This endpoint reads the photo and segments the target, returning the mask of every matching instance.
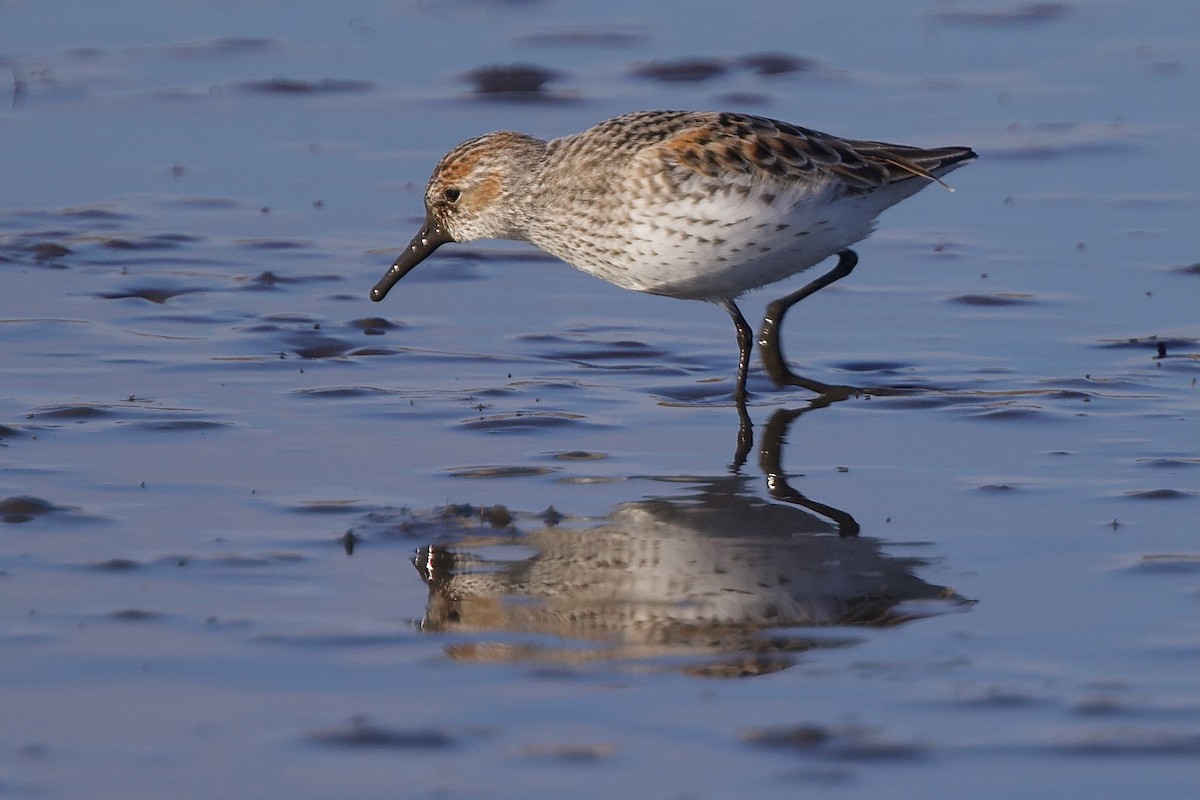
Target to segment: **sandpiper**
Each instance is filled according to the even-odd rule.
[[[670,297],[711,301],[727,310],[736,326],[739,356],[734,398],[744,404],[753,333],[734,301],[744,292],[784,279],[836,254],[838,263],[820,278],[768,305],[758,337],[763,363],[777,385],[796,385],[826,395],[843,388],[804,378],[789,370],[779,344],[780,325],[787,310],[800,300],[851,273],[858,259],[849,246],[868,236],[880,212],[977,156],[967,147],[924,148],[842,138],[768,118],[738,113],[671,111],[643,111],[611,118],[583,132],[548,141],[512,131],[494,132],[466,141],[449,152],[436,167],[425,191],[426,223],[369,295],[381,301],[394,284],[442,244],[490,238],[526,241],[586,272],[625,288]]]

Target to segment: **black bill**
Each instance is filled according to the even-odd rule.
[[[388,271],[371,290],[370,297],[375,302],[382,300],[396,283],[440,246],[452,240],[442,227],[428,217],[425,225],[412,240]]]

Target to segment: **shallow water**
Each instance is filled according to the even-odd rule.
[[[0,128],[0,797],[552,797],[917,796],[1191,797],[1197,792],[1200,733],[1198,342],[1197,10],[1189,3],[1160,4],[1152,16],[1122,4],[815,4],[799,18],[793,4],[634,5],[467,1],[448,3],[267,4],[0,4],[0,79],[12,77]],[[752,373],[752,447],[730,400],[734,332],[720,309],[624,292],[515,245],[446,246],[377,305],[366,294],[419,224],[421,186],[439,155],[462,138],[501,127],[559,136],[631,108],[733,108],[857,137],[975,146],[981,160],[885,214],[854,275],[796,308],[783,332],[788,355],[810,377],[883,389],[820,408]],[[746,298],[747,317],[803,278]]]

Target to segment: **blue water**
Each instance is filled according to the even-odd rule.
[[[0,797],[794,797],[1193,797],[1199,787],[1197,445],[1200,62],[1195,5],[890,3],[604,4],[556,2],[196,3],[0,3]],[[461,139],[502,127],[555,137],[636,108],[726,108],[760,113],[851,137],[973,146],[982,158],[885,214],[854,275],[796,308],[783,334],[788,355],[811,377],[869,386],[912,385],[929,390],[912,397],[869,396],[808,410],[804,392],[775,391],[757,366],[751,377],[754,447],[739,456],[732,329],[720,309],[622,291],[514,245],[445,246],[377,305],[366,294],[419,225],[421,189],[439,156]],[[479,96],[469,72],[519,63],[555,73],[536,96]],[[718,75],[667,83],[634,73],[688,58]],[[807,70],[763,77],[741,60],[765,52],[806,59]],[[746,297],[747,317],[792,284]],[[422,578],[432,548],[453,557]],[[795,494],[780,492],[772,455]]]

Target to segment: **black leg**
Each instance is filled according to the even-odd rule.
[[[753,342],[753,331],[736,305],[731,299],[725,299],[719,303],[729,314],[736,328],[739,351],[739,360],[734,395],[735,402],[740,406],[744,404],[747,398],[746,383]]]
[[[796,385],[823,395],[843,395],[853,391],[850,387],[830,385],[807,379],[794,373],[788,368],[782,352],[779,337],[783,319],[788,309],[798,302],[851,273],[858,261],[857,255],[850,249],[838,252],[838,261],[834,268],[795,292],[770,303],[767,307],[758,339],[762,359],[769,374],[778,386]]]

